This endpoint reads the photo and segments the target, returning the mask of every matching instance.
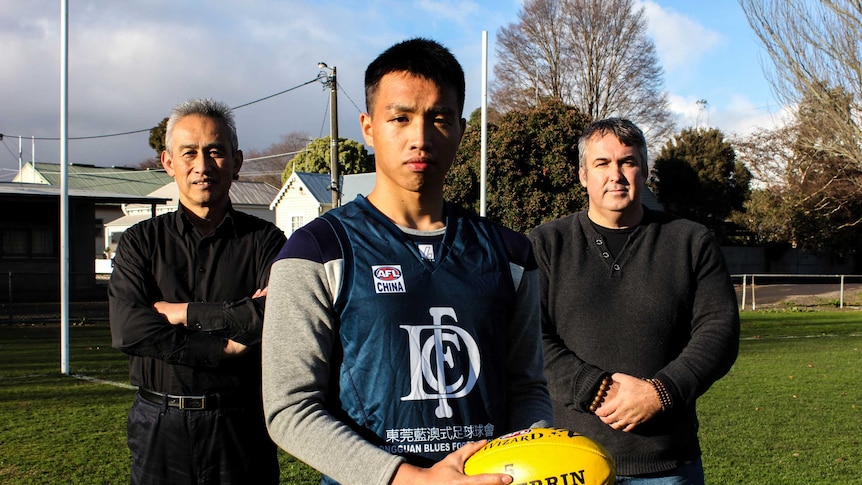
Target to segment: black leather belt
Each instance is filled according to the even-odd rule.
[[[225,406],[224,397],[214,394],[209,395],[185,396],[166,394],[148,390],[144,388],[139,388],[138,390],[141,397],[146,400],[156,404],[165,404],[169,407],[173,407],[183,410],[214,410]]]

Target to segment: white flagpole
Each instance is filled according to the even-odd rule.
[[[61,63],[60,118],[60,135],[61,197],[60,205],[61,217],[60,241],[61,259],[60,277],[61,299],[61,374],[70,375],[69,308],[69,230],[68,171],[67,167],[68,151],[68,95],[68,0],[61,0]]]
[[[480,216],[486,216],[486,200],[487,156],[487,52],[488,36],[487,31],[482,31],[482,76],[481,99],[481,131],[480,154]]]

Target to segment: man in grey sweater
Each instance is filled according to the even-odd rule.
[[[639,202],[647,174],[646,142],[640,129],[626,119],[605,119],[588,126],[579,141],[579,176],[589,195],[589,208],[539,227],[530,234],[539,267],[546,369],[557,426],[583,433],[605,446],[615,457],[619,484],[702,484],[704,479],[697,434],[696,399],[731,368],[738,354],[739,320],[736,297],[719,245],[705,226],[647,209]]]

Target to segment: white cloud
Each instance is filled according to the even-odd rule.
[[[340,6],[323,8],[293,3],[252,2],[239,11],[232,2],[211,5],[210,9],[199,9],[191,2],[178,1],[153,7],[150,2],[132,1],[94,4],[72,3],[69,14],[69,137],[102,135],[146,129],[158,123],[178,101],[193,97],[213,97],[234,106],[264,97],[315,79],[319,60],[338,67],[343,106],[339,106],[340,135],[360,140],[356,111],[346,98],[362,103],[362,71],[370,58],[362,50],[376,48],[364,38],[381,32],[364,33],[368,13]],[[59,12],[34,3],[25,11],[0,11],[0,44],[9,48],[0,68],[0,98],[5,100],[0,130],[10,141],[14,135],[57,138],[59,131]],[[304,131],[313,136],[328,135],[328,94],[319,82],[236,111],[242,148],[264,148],[291,131]],[[154,155],[147,143],[148,133],[70,142],[69,157],[70,162],[129,166]],[[52,140],[37,140],[36,158],[56,164],[60,145]],[[11,154],[0,145],[0,168],[17,166],[17,145]],[[29,160],[29,142],[23,158]]]
[[[717,114],[716,123],[721,123],[723,131],[743,136],[749,134],[759,128],[772,129],[783,125],[792,117],[793,107],[771,105],[759,106],[743,95],[734,95],[725,109]]]
[[[677,121],[676,123],[678,128],[683,128],[692,127],[697,125],[698,117],[701,113],[702,109],[698,104],[698,99],[689,97],[685,97],[673,94],[668,95],[669,103],[669,109],[674,115]]]
[[[683,129],[697,126],[719,128],[727,137],[736,136],[745,136],[761,128],[772,129],[783,125],[792,113],[790,108],[772,105],[766,106],[759,106],[743,95],[734,95],[724,106],[716,107],[707,104],[698,104],[699,98],[669,95],[670,109],[675,116],[678,128]]]
[[[707,28],[691,18],[659,5],[655,1],[647,0],[642,3],[648,22],[648,33],[653,39],[662,64],[668,73],[696,65],[707,52],[722,41],[722,35]]]
[[[210,96],[236,106],[297,86],[315,78],[319,60],[338,68],[339,94],[339,135],[361,141],[357,112],[364,108],[363,71],[372,58],[394,43],[415,35],[434,38],[451,48],[462,63],[467,77],[466,115],[480,105],[481,30],[489,31],[491,74],[496,47],[494,38],[500,26],[515,22],[522,0],[419,0],[413,3],[394,0],[371,0],[365,3],[250,0],[239,3],[228,0],[210,0],[205,8],[191,0],[70,1],[70,62],[69,111],[71,136],[90,136],[145,129],[158,123],[178,101],[192,97]],[[0,99],[4,99],[0,129],[7,137],[0,146],[0,170],[17,166],[17,142],[11,135],[56,137],[59,133],[59,7],[47,0],[8,3],[0,12],[0,43],[5,49],[0,65]],[[748,84],[737,88],[715,76],[696,77],[722,60],[705,57],[715,55],[737,36],[726,39],[688,17],[656,4],[662,0],[643,1],[651,32],[669,79],[688,81],[674,92],[709,98],[709,122],[725,130],[742,131],[748,126],[761,125],[773,110],[748,109],[741,101],[729,106],[725,93],[732,89],[748,92]],[[304,131],[313,137],[329,135],[328,92],[317,82],[236,111],[241,147],[263,149],[292,131]],[[147,143],[148,132],[134,135],[70,143],[70,162],[106,165],[132,165],[154,154]],[[670,97],[681,127],[694,125],[697,97]],[[58,142],[37,142],[37,158],[56,163],[59,153]],[[28,159],[29,143],[24,141],[24,159]]]

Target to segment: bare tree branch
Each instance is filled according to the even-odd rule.
[[[626,117],[638,123],[654,146],[670,137],[674,130],[666,93],[663,89],[663,71],[659,65],[654,44],[646,33],[646,22],[642,8],[635,10],[633,0],[527,0],[516,23],[502,28],[498,36],[497,52],[499,60],[494,70],[495,82],[491,90],[492,102],[502,111],[534,107],[546,99],[557,99],[596,119],[612,116]]]
[[[739,0],[753,30],[766,50],[770,65],[767,74],[776,96],[787,105],[798,106],[804,98],[814,111],[820,113],[817,123],[800,136],[799,142],[813,148],[827,151],[838,157],[854,160],[862,164],[862,130],[860,126],[862,86],[862,2],[855,0],[821,0],[814,2],[803,0]]]

